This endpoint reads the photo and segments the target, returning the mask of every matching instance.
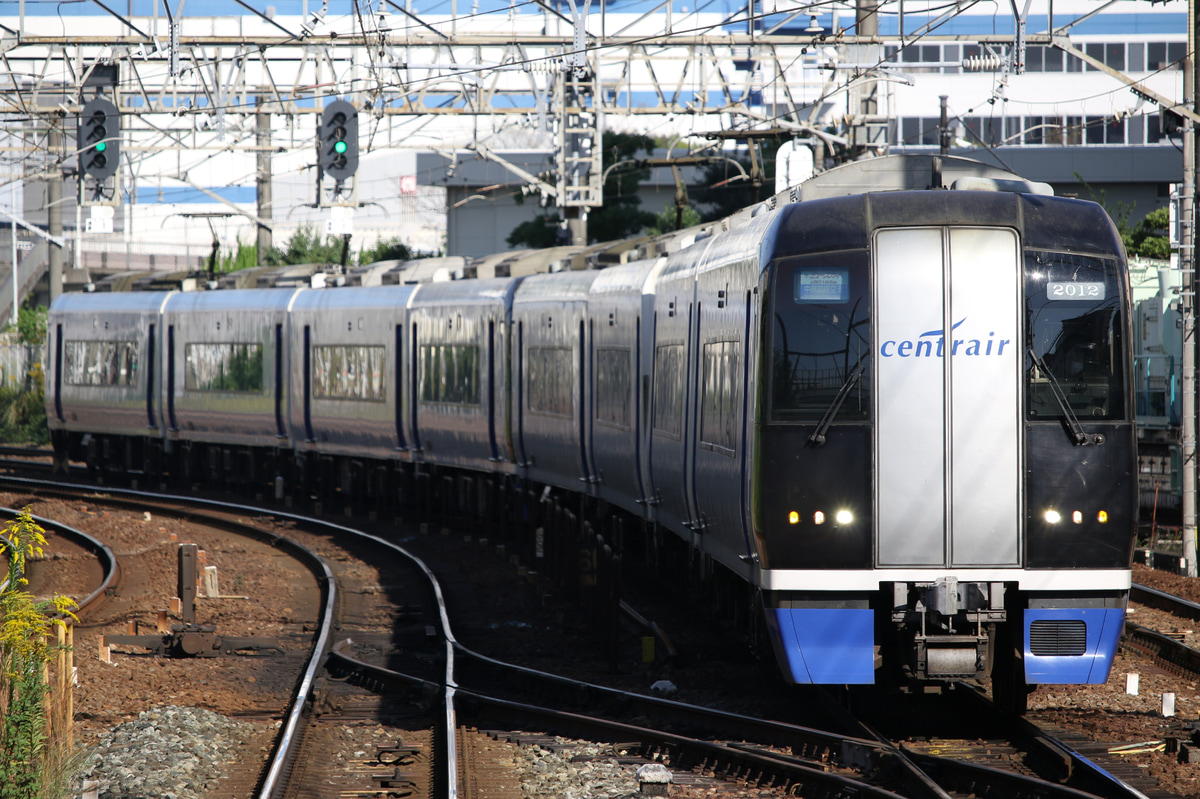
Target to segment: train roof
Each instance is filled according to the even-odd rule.
[[[1026,247],[1106,255],[1123,252],[1119,233],[1102,207],[1094,203],[1071,199],[997,191],[929,191],[878,192],[791,203],[780,210],[769,255],[771,259],[817,252],[866,248],[874,229],[892,227],[987,224],[1009,226],[1019,231]]]

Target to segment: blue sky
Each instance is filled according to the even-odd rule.
[[[1100,14],[1073,29],[1080,35],[1181,34],[1186,30],[1186,14],[1181,2],[1179,13],[1130,14],[1126,13]],[[943,34],[1009,34],[1013,32],[1012,15],[1007,5],[985,4],[979,7],[984,13],[963,15],[937,30]],[[25,15],[73,17],[109,15],[95,0],[24,0]],[[539,7],[524,0],[456,0],[458,14],[506,12],[514,5],[520,13],[543,13]],[[255,16],[233,0],[193,0],[184,4],[184,16]],[[249,6],[265,13],[270,6],[280,16],[299,16],[306,7],[311,14],[322,6],[318,0],[245,0]],[[124,16],[146,17],[155,14],[165,16],[161,0],[100,0],[113,11]],[[676,13],[682,13],[683,9],[730,14],[736,14],[745,5],[734,0],[673,0]],[[644,12],[653,8],[661,0],[604,0],[607,10],[618,13]],[[410,1],[420,14],[445,15],[451,12],[452,0],[393,0],[401,6]],[[355,0],[330,0],[327,20],[337,26],[354,12]],[[895,35],[897,27],[895,6],[885,9],[881,19],[881,33]],[[0,17],[17,17],[20,5],[19,0],[0,0]],[[1045,31],[1045,15],[1032,15],[1027,28],[1031,32]],[[925,15],[909,13],[905,27],[910,29],[924,21]],[[361,9],[378,8],[381,0],[360,0]],[[1060,14],[1055,17],[1056,27],[1070,21],[1071,15]],[[592,0],[592,13],[598,13],[601,0]],[[568,7],[566,0],[553,0],[564,12]],[[180,0],[168,0],[173,10],[180,6]],[[819,17],[828,27],[829,14]],[[805,18],[798,25],[802,28],[808,22]]]

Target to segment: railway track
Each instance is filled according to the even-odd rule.
[[[90,488],[5,478],[0,484],[34,492],[40,497],[52,495],[110,507],[121,506],[152,514],[182,513],[193,522],[199,521],[260,540],[303,563],[312,573],[321,592],[319,616],[306,636],[309,653],[295,682],[289,707],[281,713],[279,730],[267,761],[247,775],[233,774],[235,781],[229,788],[237,792],[237,779],[248,780],[241,795],[267,797],[344,795],[342,791],[369,792],[395,787],[397,766],[386,768],[403,753],[425,765],[403,779],[416,796],[435,796],[437,785],[454,781],[436,770],[455,761],[453,717],[423,708],[413,730],[406,729],[404,736],[379,734],[380,724],[356,738],[344,736],[347,717],[382,719],[412,718],[413,710],[347,696],[342,686],[324,677],[321,668],[335,625],[344,630],[370,630],[369,634],[392,636],[392,645],[400,643],[393,631],[398,616],[408,615],[423,632],[429,619],[408,612],[390,613],[395,591],[410,588],[403,585],[405,579],[415,580],[423,574],[418,568],[388,584],[362,577],[363,563],[378,559],[379,549],[389,549],[401,557],[404,551],[372,536],[325,521],[281,513],[268,518],[260,509],[190,498],[144,495],[134,491],[107,489],[101,498]],[[48,519],[41,522],[104,553],[104,545],[74,529]],[[346,548],[330,544],[332,537],[372,550],[365,560],[348,557]],[[114,583],[118,558],[112,557],[105,583],[91,595],[102,598]],[[349,749],[369,755],[352,763],[344,756],[332,762],[326,753],[342,753]],[[401,607],[419,607],[419,601],[400,602]],[[415,590],[424,594],[430,586],[423,582]]]
[[[481,728],[514,726],[610,743],[621,757],[668,765],[674,772],[694,772],[756,787],[773,787],[807,796],[897,796],[946,799],[951,795],[1010,797],[1060,797],[1064,799],[1142,797],[1143,793],[1036,726],[1022,722],[1006,731],[1007,739],[978,746],[958,742],[953,757],[893,743],[851,717],[841,723],[862,725],[863,736],[850,736],[701,707],[571,679],[501,662],[455,643],[458,656],[455,695],[470,711],[460,711],[460,720]],[[330,672],[384,694],[412,692],[414,684],[435,691],[436,684],[421,676],[383,667],[356,655],[357,644],[343,639],[330,652]],[[990,714],[999,725],[999,715],[975,691],[964,685],[959,692],[973,699],[972,712]],[[637,726],[615,717],[638,717]]]
[[[1150,658],[1158,665],[1174,674],[1200,676],[1200,651],[1188,645],[1177,637],[1163,631],[1155,630],[1127,620],[1123,643]],[[1135,584],[1131,587],[1130,600],[1167,613],[1176,618],[1200,622],[1200,605],[1190,601],[1147,586]]]
[[[810,795],[913,796],[1103,796],[1107,799],[1140,795],[1064,743],[1034,732],[1034,742],[996,739],[978,743],[936,741],[929,745],[879,740],[866,730],[860,735],[839,735],[602,687],[504,664],[463,648],[454,638],[439,589],[432,601],[408,599],[398,604],[388,627],[368,628],[366,595],[390,593],[391,586],[358,584],[350,593],[352,609],[344,627],[357,628],[347,639],[340,637],[329,657],[329,675],[314,672],[304,691],[312,700],[288,715],[298,719],[287,742],[281,737],[279,766],[267,766],[260,796],[296,795],[288,784],[310,786],[320,774],[332,793],[363,789],[439,797],[448,785],[494,785],[495,781],[475,774],[471,753],[486,753],[493,742],[521,726],[603,741],[624,759],[668,764],[683,776],[722,777],[742,784],[794,788]],[[412,561],[419,572],[429,569],[395,543],[326,521],[278,514],[285,525],[311,527],[313,536],[355,538]],[[354,747],[362,755],[352,762],[326,757],[348,724],[403,731],[399,734],[377,734]],[[219,503],[223,510],[263,515],[265,511]],[[608,719],[592,713],[602,705],[614,709]],[[435,606],[437,619],[432,624],[427,612]],[[636,726],[620,721],[637,716]],[[1049,782],[1031,774],[1040,769]]]

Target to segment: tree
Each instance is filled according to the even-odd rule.
[[[257,266],[257,246],[253,244],[243,244],[239,238],[237,242],[237,249],[233,254],[221,257],[216,270],[221,273],[229,273]]]
[[[366,264],[389,260],[408,260],[413,257],[408,247],[397,237],[391,238],[379,238],[372,247],[361,249],[358,260],[360,264]]]
[[[676,221],[679,216],[677,206],[671,201],[665,205],[663,210],[657,217],[656,223],[646,231],[650,235],[658,235],[676,230]],[[686,205],[683,209],[681,222],[679,229],[695,226],[702,222],[700,213],[690,205]]]
[[[284,265],[318,263],[340,263],[344,244],[342,239],[332,235],[327,235],[323,243],[318,235],[314,226],[305,223],[299,227],[286,242],[283,249],[275,248],[268,254],[266,260],[269,265]]]
[[[560,243],[558,236],[560,219],[557,213],[550,214],[545,213],[536,215],[533,219],[521,223],[514,228],[506,239],[507,243],[513,247],[527,246],[533,249],[543,249],[556,246]]]
[[[1165,260],[1170,258],[1170,243],[1167,231],[1169,224],[1169,211],[1165,206],[1153,211],[1131,228],[1122,231],[1122,237],[1129,255]]]
[[[614,241],[636,235],[656,221],[655,214],[639,210],[641,199],[638,192],[641,182],[649,177],[649,167],[637,167],[635,163],[626,163],[624,167],[611,170],[603,187],[603,205],[588,212],[588,242]],[[538,214],[534,219],[520,224],[510,233],[506,240],[513,247],[524,245],[537,249],[555,246],[562,243],[559,238],[560,220],[558,212]],[[605,135],[603,143],[602,170],[608,171],[609,167],[624,162],[635,162],[639,153],[652,154],[654,146],[653,140],[645,135],[619,133]]]
[[[702,185],[692,190],[691,198],[696,204],[709,206],[702,214],[703,221],[711,221],[724,218],[773,194],[776,152],[782,142],[769,139],[761,142],[751,140],[750,146],[759,148],[756,157],[762,173],[761,180],[769,188],[755,187],[751,181],[741,177],[742,172],[727,161],[711,164],[704,168]],[[752,163],[748,155],[738,155],[732,159],[740,164],[747,175],[752,175]]]

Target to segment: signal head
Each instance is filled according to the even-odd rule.
[[[80,113],[77,135],[79,173],[81,177],[86,176],[102,181],[116,173],[120,158],[120,118],[118,109],[112,101],[102,97],[96,97],[86,103]]]
[[[322,174],[340,182],[354,175],[358,165],[358,129],[357,110],[348,101],[336,100],[324,108],[318,134],[318,164]]]

